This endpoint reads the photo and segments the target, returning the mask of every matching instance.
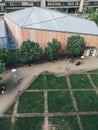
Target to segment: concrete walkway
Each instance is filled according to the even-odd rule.
[[[93,69],[97,69],[98,67],[98,58],[94,57],[87,57],[87,58],[82,60],[82,59],[79,60],[79,59],[75,61],[75,63],[69,63],[69,61],[65,59],[64,61],[64,59],[60,61],[60,60],[55,63],[49,63],[49,62],[41,64],[35,65],[29,66],[31,67],[23,67],[17,68],[17,72],[16,73],[17,77],[13,77],[13,75],[11,71],[12,70],[7,71],[6,73],[1,75],[3,78],[5,83],[6,81],[7,85],[7,90],[4,94],[0,95],[0,114],[1,116],[4,112],[18,96],[19,94],[18,90],[21,90],[19,91],[23,92],[25,88],[26,89],[35,76],[44,71],[47,71],[55,73],[60,73],[58,74],[63,75],[67,73],[73,73],[89,70]],[[84,63],[79,66],[77,66],[74,64],[78,61],[82,61]],[[65,64],[67,64],[69,68],[69,71],[65,71]]]

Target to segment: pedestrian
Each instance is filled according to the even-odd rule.
[[[65,63],[65,70],[69,70],[68,67],[67,63],[66,65]]]
[[[22,92],[19,90],[17,90],[17,93],[20,94]]]

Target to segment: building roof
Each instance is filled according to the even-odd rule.
[[[98,28],[94,21],[89,20],[74,16],[73,16],[56,11],[44,8],[36,7],[30,7],[32,8],[28,8],[21,10],[5,14],[5,16],[19,26],[23,28],[27,28],[34,29],[43,30],[56,31],[61,32],[78,33],[83,34],[98,35]]]
[[[6,37],[6,33],[5,24],[3,19],[0,19],[0,38]]]
[[[6,50],[8,46],[8,42],[6,32],[6,28],[5,23],[3,19],[0,19],[0,48],[6,48]]]

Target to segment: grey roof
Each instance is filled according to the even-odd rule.
[[[6,33],[5,24],[3,19],[0,19],[0,38],[5,37],[6,37]]]
[[[65,32],[78,33],[83,34],[98,35],[98,28],[94,21],[89,20],[74,16],[73,16],[56,11],[44,8],[36,7],[30,7],[32,8],[28,8],[21,10],[6,14],[4,15],[8,18],[21,27],[24,28],[36,29],[43,30],[49,30],[54,31]]]
[[[7,48],[8,40],[7,39],[6,30],[5,23],[3,19],[0,19],[0,48]]]

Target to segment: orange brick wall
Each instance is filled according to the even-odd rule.
[[[35,42],[38,42],[42,48],[44,51],[44,49],[47,45],[47,42],[53,40],[51,39],[55,38],[59,41],[61,42],[61,51],[64,52],[65,52],[66,45],[68,37],[70,37],[72,35],[77,35],[79,34],[67,33],[56,32],[46,31],[39,30],[25,29],[21,28],[17,25],[15,24],[11,21],[5,17],[5,20],[7,24],[8,25],[11,32],[19,46],[20,47],[22,43],[22,41],[28,40],[28,39]],[[84,34],[80,35],[83,36],[85,40],[86,44],[86,46],[94,47],[98,48],[98,36],[88,35],[82,35]]]

